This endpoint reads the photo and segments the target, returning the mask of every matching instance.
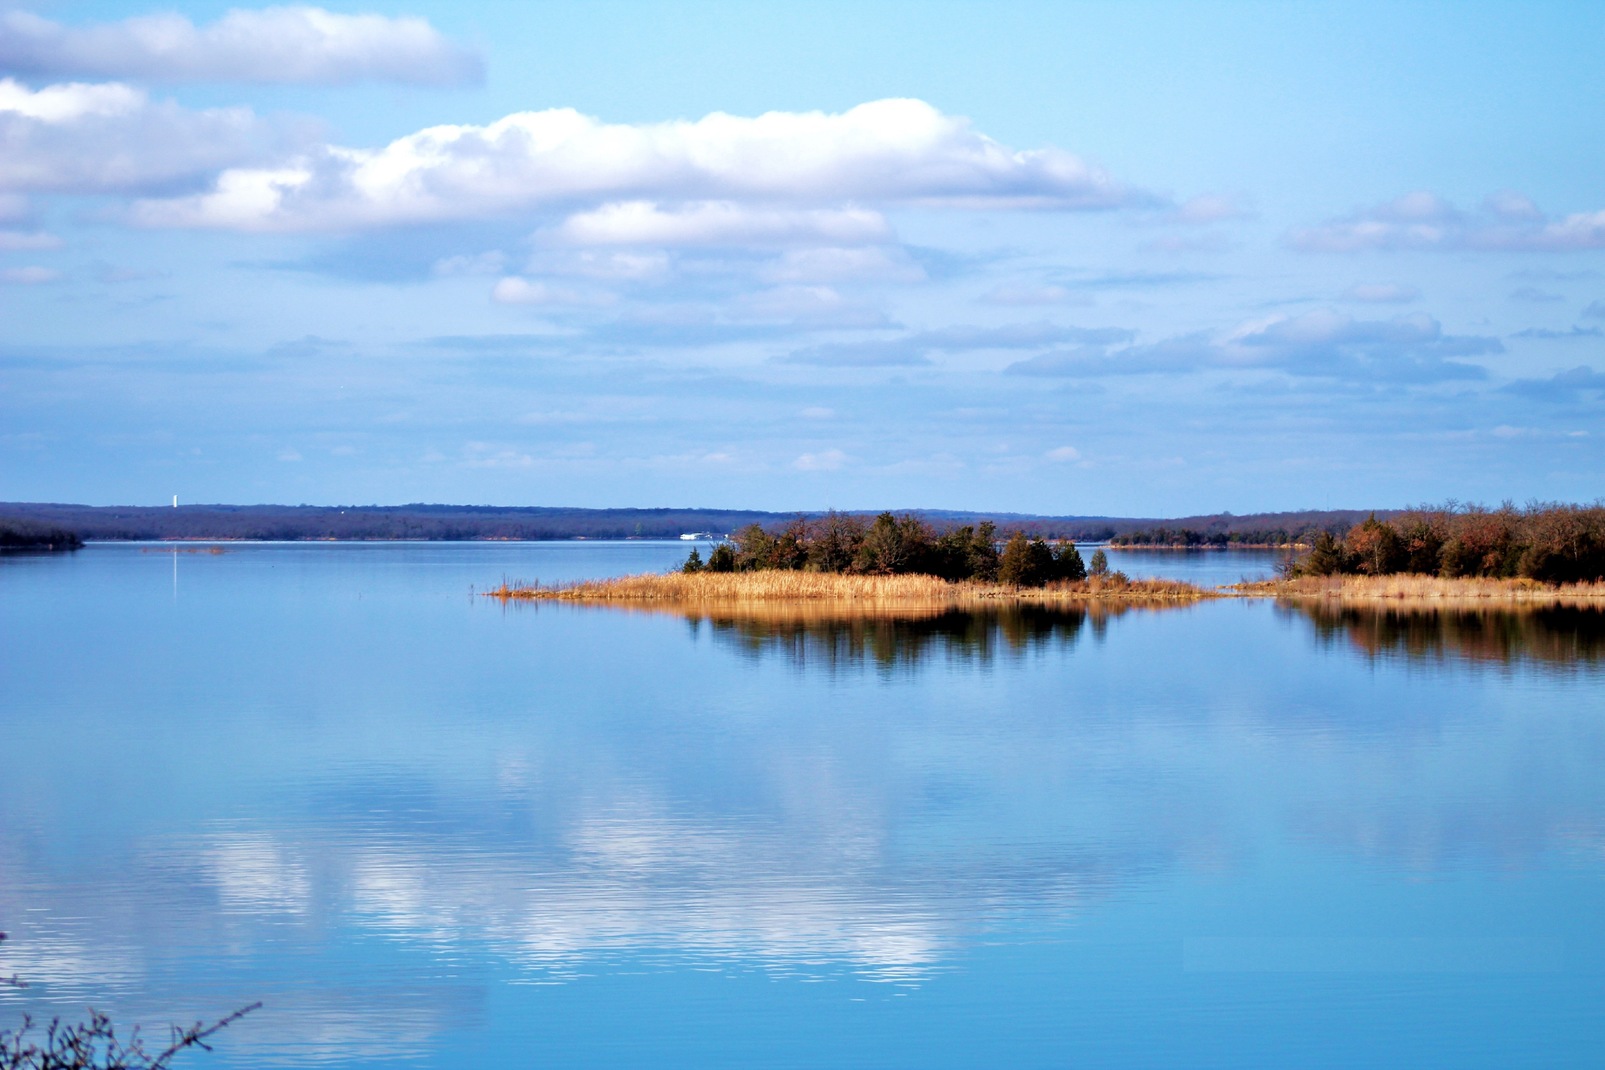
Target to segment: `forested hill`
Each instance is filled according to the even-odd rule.
[[[286,540],[499,540],[669,538],[692,532],[729,533],[749,524],[780,525],[805,513],[684,508],[602,509],[428,505],[323,507],[267,505],[97,506],[31,503],[0,503],[0,519],[66,529],[92,540],[221,539]],[[1032,535],[1093,541],[1160,528],[1216,531],[1319,530],[1343,531],[1368,514],[1364,510],[1183,517],[1174,519],[1036,515],[908,509],[939,528],[992,520],[1003,534],[1018,529]]]

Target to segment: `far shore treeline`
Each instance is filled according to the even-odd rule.
[[[1424,574],[1445,577],[1525,578],[1552,584],[1590,582],[1605,579],[1605,503],[1583,506],[1555,503],[1533,503],[1519,509],[1508,503],[1497,509],[1451,504],[1442,507],[1411,509],[1380,519],[1373,514],[1341,536],[1323,532],[1314,535],[1308,554],[1289,563],[1286,573],[1296,576]]]
[[[692,550],[682,571],[726,573],[776,570],[883,576],[921,574],[952,581],[973,580],[1036,588],[1057,581],[1085,580],[1089,569],[1071,540],[1051,545],[1042,536],[1030,537],[1017,529],[999,549],[996,525],[991,522],[951,526],[939,531],[917,515],[881,513],[871,521],[861,515],[830,512],[819,518],[798,518],[774,530],[752,523],[712,548],[705,562],[698,547]],[[1104,553],[1094,554],[1094,573],[1108,572]]]
[[[782,525],[798,515],[813,519],[823,513],[693,508],[584,508],[545,506],[484,506],[429,504],[346,506],[189,504],[179,506],[93,506],[53,503],[0,502],[0,521],[59,528],[87,540],[428,540],[433,541],[673,538],[698,531],[724,535],[756,522],[767,527]],[[1018,530],[1047,539],[1097,542],[1158,527],[1215,534],[1270,530],[1342,532],[1366,517],[1368,510],[1305,511],[1237,516],[1228,513],[1171,518],[1064,516],[915,509],[908,512],[937,527],[992,522],[1002,531]],[[853,513],[871,521],[878,510]]]

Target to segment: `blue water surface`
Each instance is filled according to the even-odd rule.
[[[507,579],[550,581],[672,567],[682,543],[232,544],[221,554],[99,543],[72,555],[0,559],[0,930],[0,975],[21,974],[32,987],[0,993],[0,1025],[94,1006],[159,1027],[266,1004],[180,1065],[482,1067],[1575,1067],[1600,1065],[1605,1034],[1605,631],[1597,613],[1483,614],[1315,613],[1238,599],[1158,611],[749,620],[557,606],[506,606],[476,593]],[[1266,574],[1276,555],[1113,554],[1115,568],[1217,583]]]

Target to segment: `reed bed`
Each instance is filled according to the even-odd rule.
[[[1050,584],[1039,589],[970,581],[952,582],[928,575],[852,575],[790,571],[762,571],[746,573],[647,574],[555,585],[505,583],[485,594],[506,601],[543,601],[644,606],[655,605],[732,608],[746,606],[815,604],[858,611],[918,607],[933,609],[989,605],[1063,605],[1106,602],[1133,604],[1181,604],[1217,596],[1217,592],[1175,581],[1136,581],[1108,578]]]
[[[1242,597],[1268,596],[1292,601],[1384,605],[1400,608],[1434,608],[1584,606],[1605,607],[1605,583],[1551,585],[1528,579],[1500,579],[1480,577],[1447,578],[1422,575],[1398,574],[1382,576],[1353,575],[1312,577],[1235,585],[1233,592]]]

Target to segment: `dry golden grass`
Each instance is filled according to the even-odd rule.
[[[504,600],[537,600],[616,605],[737,608],[770,605],[851,607],[855,612],[920,607],[938,611],[944,608],[987,605],[1051,605],[1114,602],[1133,604],[1179,604],[1216,596],[1215,592],[1175,581],[1088,580],[1039,588],[1017,588],[993,583],[951,582],[927,575],[873,576],[781,571],[745,573],[647,574],[550,586],[505,584],[485,594]]]
[[[1418,575],[1352,576],[1312,577],[1236,585],[1232,590],[1241,597],[1267,596],[1303,602],[1317,601],[1344,604],[1383,604],[1404,608],[1496,606],[1533,607],[1565,605],[1605,606],[1605,583],[1552,586],[1526,579],[1446,578]]]

